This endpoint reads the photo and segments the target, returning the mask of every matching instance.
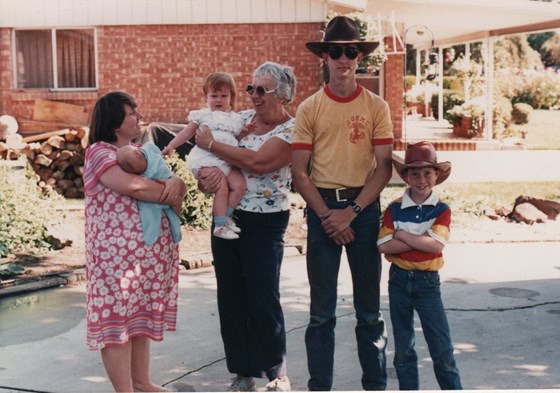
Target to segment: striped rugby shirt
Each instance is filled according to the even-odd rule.
[[[432,193],[428,199],[418,206],[409,196],[409,191],[408,187],[402,196],[390,203],[385,212],[378,238],[378,246],[394,238],[393,234],[398,230],[404,230],[410,233],[420,235],[426,233],[437,241],[445,245],[449,239],[451,218],[451,211],[448,205],[440,201],[438,196]],[[441,269],[444,262],[442,253],[432,253],[416,250],[395,254],[386,254],[385,258],[390,262],[405,270],[437,271]]]

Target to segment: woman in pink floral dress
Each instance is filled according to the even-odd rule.
[[[91,350],[100,350],[105,368],[116,392],[149,391],[167,391],[151,382],[150,375],[150,340],[161,341],[165,330],[174,331],[176,327],[178,288],[178,244],[173,242],[169,223],[166,216],[162,214],[160,235],[153,245],[147,246],[144,242],[137,201],[158,202],[171,206],[176,212],[180,210],[187,189],[182,180],[174,176],[164,183],[126,172],[117,165],[116,153],[120,147],[130,144],[141,132],[139,123],[142,116],[136,109],[136,102],[130,95],[120,92],[111,92],[100,98],[94,108],[84,171],[86,236],[87,312],[87,344]]]

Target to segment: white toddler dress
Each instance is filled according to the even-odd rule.
[[[241,116],[235,112],[212,111],[208,108],[191,111],[188,116],[188,120],[195,123],[200,126],[205,125],[209,127],[215,141],[234,146],[239,145],[236,137],[240,133],[243,126],[243,121]],[[186,165],[189,170],[191,170],[196,177],[199,169],[203,167],[217,167],[221,169],[226,176],[231,172],[231,165],[227,162],[208,151],[196,146],[189,152]]]

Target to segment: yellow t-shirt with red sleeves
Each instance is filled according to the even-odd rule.
[[[292,143],[292,150],[310,150],[312,170],[310,177],[314,184],[319,188],[362,187],[376,167],[373,147],[393,143],[392,123],[388,104],[380,97],[359,85],[351,96],[342,98],[334,95],[328,85],[305,100],[297,109],[295,131]]]

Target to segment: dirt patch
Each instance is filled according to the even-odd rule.
[[[57,236],[69,241],[70,245],[57,250],[50,251],[40,255],[16,254],[0,261],[17,263],[25,268],[25,272],[9,280],[0,283],[0,287],[5,286],[18,285],[73,271],[84,268],[85,260],[84,213],[83,208],[71,208],[65,212],[66,217],[63,224],[57,228]],[[183,239],[180,243],[180,255],[183,267],[190,269],[198,267],[211,265],[212,260],[210,248],[210,230],[199,230],[182,226]],[[286,236],[286,245],[304,252],[306,237],[306,227],[303,215],[303,203],[297,201],[292,203],[291,216]]]

